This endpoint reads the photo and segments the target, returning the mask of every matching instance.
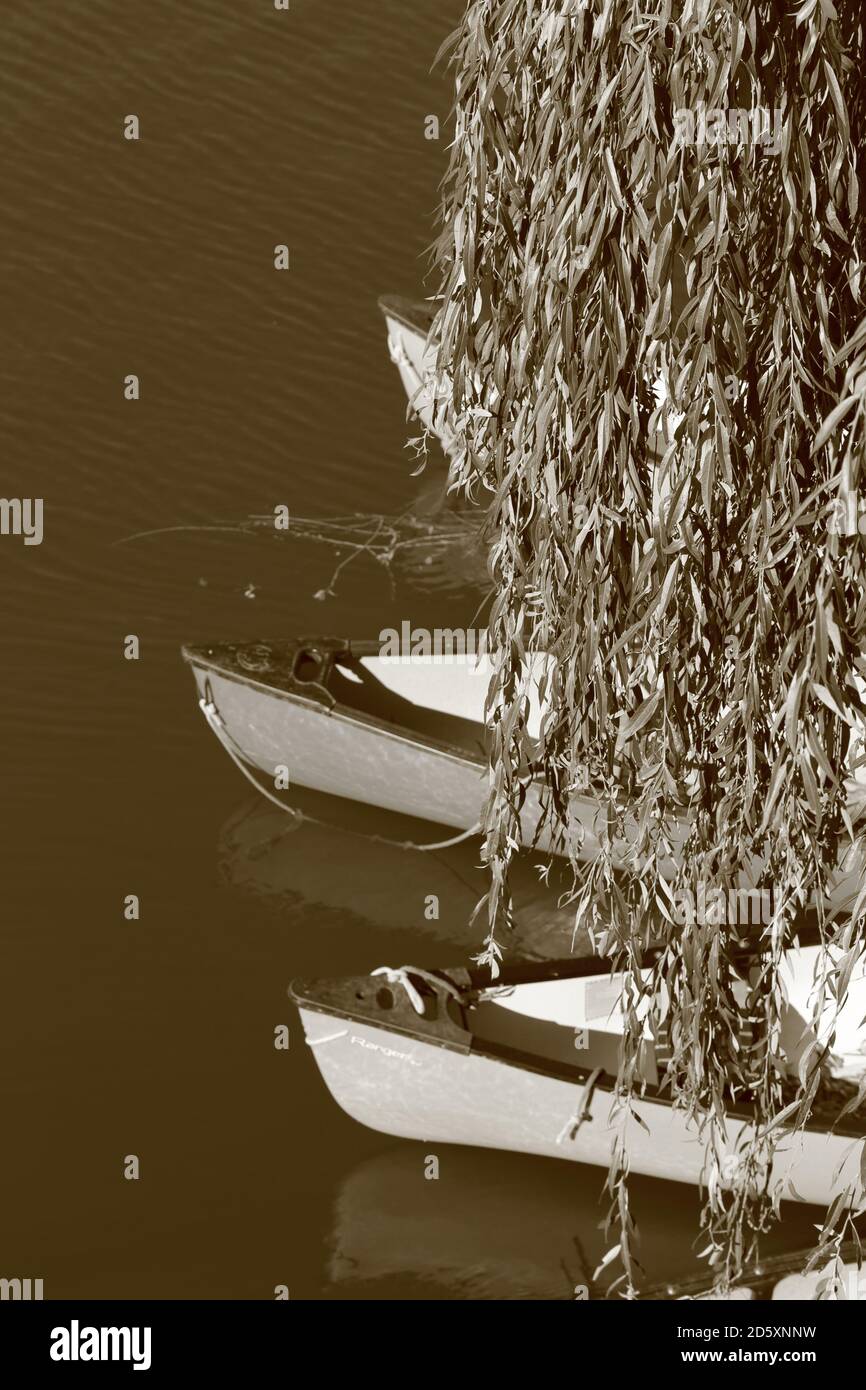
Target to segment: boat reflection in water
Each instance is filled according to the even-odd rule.
[[[441,942],[474,950],[484,937],[484,920],[468,921],[486,886],[486,874],[480,863],[480,843],[476,837],[431,853],[397,847],[408,838],[421,845],[437,839],[432,825],[304,790],[293,792],[293,801],[306,819],[289,815],[262,799],[248,801],[223,824],[218,855],[225,882],[274,900],[288,908],[317,902],[383,929],[415,934],[419,943]],[[540,858],[522,854],[514,867],[515,929],[508,946],[524,958],[557,958],[571,953],[574,912],[557,906],[557,898],[566,881],[566,868],[557,862],[551,869],[549,886],[539,880]]]
[[[564,1300],[584,1296],[601,1299],[614,1276],[606,1272],[595,1285],[591,1277],[612,1240],[604,1235],[605,1203],[602,1172],[514,1154],[480,1153],[454,1146],[407,1144],[386,1151],[356,1167],[342,1183],[334,1203],[332,1247],[325,1296],[353,1299],[395,1297],[489,1300]],[[640,1233],[640,1256],[649,1283],[678,1282],[706,1268],[694,1255],[700,1198],[693,1188],[636,1177],[630,1181],[631,1202]],[[762,1242],[762,1255],[809,1244],[814,1236],[814,1210],[787,1212],[785,1222]],[[425,1179],[425,1157],[434,1153],[439,1159],[439,1180]]]

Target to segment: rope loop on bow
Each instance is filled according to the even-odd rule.
[[[437,990],[443,990],[459,1003],[463,1004],[463,997],[459,989],[450,981],[425,970],[411,966],[403,966],[396,968],[385,966],[372,970],[371,976],[383,976],[389,984],[398,985],[404,989],[416,1013],[422,1016],[426,1013],[423,998],[413,982],[413,977],[424,981]]]

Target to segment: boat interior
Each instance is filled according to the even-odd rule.
[[[489,668],[476,665],[474,657],[443,666],[418,658],[412,662],[382,658],[377,645],[375,653],[357,655],[356,651],[335,657],[327,686],[341,706],[466,753],[478,760],[486,760],[484,717],[484,705],[490,678]]]
[[[548,1060],[617,1075],[620,1046],[624,1026],[620,1003],[622,975],[585,975],[527,982],[485,992],[471,1013],[470,1026],[476,1042],[487,1042]],[[788,1075],[795,1078],[802,1053],[818,1039],[830,1044],[831,1005],[825,1006],[816,1031],[812,1021],[816,973],[820,952],[819,947],[803,947],[788,954],[784,968],[785,1000],[783,1004],[780,1049]],[[866,975],[861,968],[852,981],[833,1037],[826,1071],[834,1078],[856,1080],[866,1072],[866,1046],[862,1026],[866,1008]],[[654,1037],[646,1023],[639,1073],[649,1085],[659,1084],[667,1051],[664,1038]],[[740,988],[744,1000],[749,989],[745,978]]]
[[[618,1070],[623,1023],[618,1004],[622,976],[607,975],[555,980],[490,990],[471,1012],[471,1028],[476,1044],[490,1044],[556,1063],[592,1070],[599,1068],[607,1075],[615,1076]],[[659,1069],[652,1037],[646,1029],[638,1068],[642,1079],[651,1085],[659,1083]]]
[[[352,644],[350,651],[335,656],[330,688],[343,704],[476,752],[484,749],[485,703],[494,670],[488,656],[474,653],[439,656],[382,656],[380,644]],[[541,653],[532,658],[527,732],[532,739],[538,738],[543,710],[537,687],[549,660]]]

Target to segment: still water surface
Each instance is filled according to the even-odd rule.
[[[473,846],[434,859],[370,845],[356,831],[394,833],[385,816],[308,803],[337,829],[295,825],[252,795],[204,725],[178,652],[180,641],[326,631],[365,637],[405,619],[429,626],[472,622],[474,594],[434,609],[430,596],[393,591],[374,563],[345,570],[335,599],[315,600],[334,564],[322,548],[223,532],[178,531],[118,543],[150,529],[234,521],[284,503],[301,516],[401,511],[414,495],[401,392],[375,303],[379,292],[419,293],[447,145],[422,138],[426,114],[448,115],[449,84],[431,60],[461,10],[460,0],[294,0],[288,15],[259,0],[75,0],[53,7],[14,0],[5,5],[0,166],[4,195],[2,399],[3,494],[45,498],[45,540],[39,548],[0,540],[2,652],[3,902],[0,1275],[44,1278],[46,1297],[269,1297],[283,1283],[295,1298],[566,1298],[603,1252],[601,1171],[507,1155],[440,1148],[441,1180],[423,1180],[423,1148],[364,1131],[339,1112],[322,1086],[285,992],[291,977],[362,972],[384,963],[461,964],[480,938],[466,923],[481,882]],[[692,1270],[696,1194],[673,1185],[639,1181],[633,1193],[647,1271],[654,1281]],[[552,915],[528,865],[521,875],[521,945],[540,954],[567,950],[568,921]],[[812,1212],[791,1215],[775,1245],[807,1240]],[[273,271],[273,246],[290,245],[291,271]],[[141,118],[139,143],[120,138],[124,115]],[[122,378],[140,375],[141,401],[123,401]],[[291,1025],[289,1053],[273,1050],[273,1028]],[[124,921],[122,900],[138,893],[142,920]],[[123,660],[123,637],[138,634],[142,659]],[[440,894],[440,921],[424,921],[426,894]],[[123,1180],[127,1154],[139,1155],[140,1181]]]

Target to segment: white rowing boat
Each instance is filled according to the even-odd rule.
[[[217,643],[184,648],[184,655],[195,676],[200,702],[214,732],[239,762],[265,776],[273,789],[281,768],[288,783],[365,803],[467,833],[479,825],[488,781],[484,707],[492,671],[487,655],[383,657],[381,641],[360,642],[327,637],[251,643]],[[599,854],[603,812],[599,790],[588,777],[571,791],[571,833],[578,857],[588,862]],[[545,792],[540,780],[527,776],[521,818],[523,842],[543,852],[563,850],[554,825],[544,816]],[[829,901],[835,910],[850,908],[863,882],[863,836],[850,845],[840,845],[839,868]],[[548,658],[536,656],[530,683],[529,734],[537,734],[545,711],[537,687]],[[850,811],[855,818],[863,812],[864,785],[852,778],[848,784]],[[763,912],[765,903],[744,901],[745,913]],[[687,827],[682,823],[673,847],[684,841]],[[625,858],[627,843],[616,851]]]
[[[307,1041],[329,1091],[345,1112],[367,1127],[405,1138],[510,1150],[608,1167],[617,1127],[611,1113],[623,1028],[619,1005],[622,980],[607,973],[599,959],[572,959],[560,964],[508,966],[494,989],[480,971],[429,972],[408,967],[344,979],[293,982],[290,992],[299,1009]],[[834,1119],[866,1068],[862,1025],[866,1009],[866,979],[861,972],[852,982],[836,1033],[833,1063],[819,1089],[809,1126],[780,1140],[772,1177],[783,1199],[824,1204],[848,1187],[860,1195],[866,1111],[862,1105],[832,1128]],[[631,1171],[697,1185],[705,1175],[705,1148],[697,1125],[673,1106],[663,1082],[665,1042],[646,1031],[641,1060],[644,1091],[632,1102],[640,1123],[629,1119],[626,1134]],[[807,1021],[817,948],[801,948],[786,960],[787,1002],[781,1043],[793,1077],[804,1049],[815,1036]],[[739,1163],[739,1143],[749,1125],[749,1102],[732,1100],[727,1109],[727,1148],[723,1178],[730,1184]]]
[[[438,438],[446,455],[453,463],[457,448],[449,421],[450,390],[447,382],[439,378],[436,370],[437,342],[431,335],[435,306],[424,301],[412,301],[396,295],[380,297],[379,307],[386,321],[388,350],[391,359],[397,368],[409,402],[409,408],[427,429]]]

